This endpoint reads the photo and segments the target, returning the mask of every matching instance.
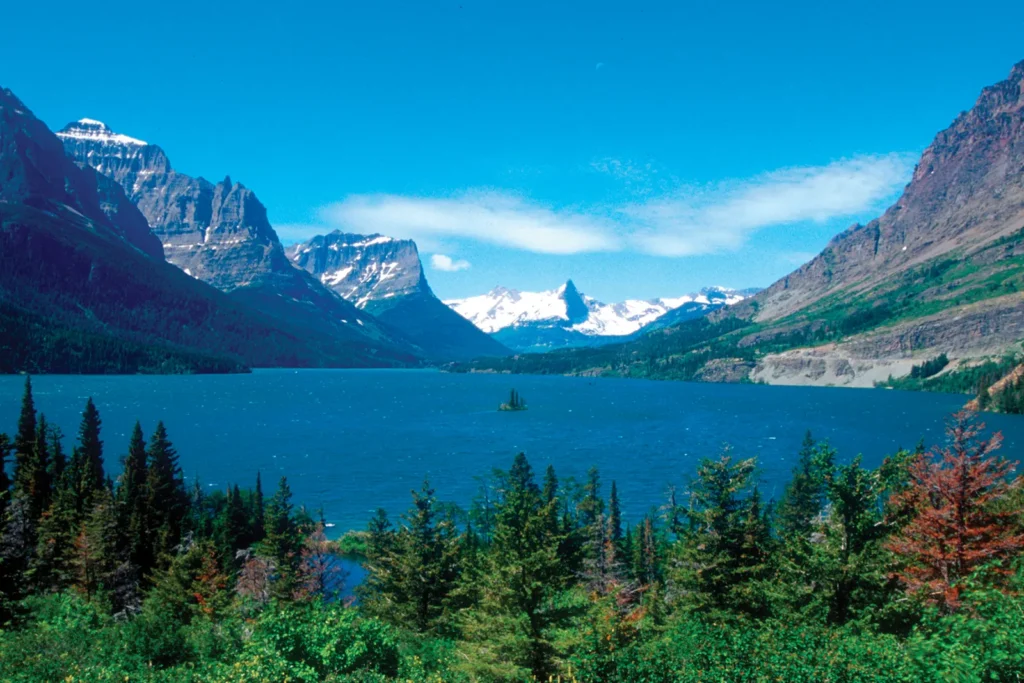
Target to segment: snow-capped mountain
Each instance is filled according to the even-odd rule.
[[[706,288],[697,293],[677,297],[646,300],[633,299],[611,304],[601,302],[580,292],[570,280],[556,289],[540,292],[523,292],[498,286],[485,295],[445,301],[455,311],[514,350],[523,351],[548,350],[570,346],[587,346],[614,342],[633,335],[672,312],[672,323],[703,315],[722,306],[733,304],[744,299],[748,292],[721,287]]]
[[[286,248],[286,254],[294,265],[306,271],[343,298],[404,333],[431,357],[449,360],[509,354],[509,350],[444,305],[434,294],[427,283],[416,245],[413,241],[397,239],[376,234],[366,236],[335,231]]]

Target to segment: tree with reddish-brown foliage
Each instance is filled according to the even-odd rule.
[[[952,417],[946,428],[948,442],[945,447],[919,456],[910,466],[910,487],[894,498],[895,505],[914,511],[911,520],[886,546],[903,560],[896,575],[911,593],[923,594],[928,600],[951,612],[959,606],[962,580],[982,565],[1008,557],[1024,548],[1024,536],[1018,524],[1021,513],[1019,505],[1007,505],[1007,493],[1019,484],[1019,479],[1009,480],[1017,465],[995,454],[1002,442],[1002,433],[983,438],[984,424],[976,421],[971,412],[961,411]]]

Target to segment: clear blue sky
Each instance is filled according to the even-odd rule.
[[[582,290],[604,300],[680,294],[704,285],[763,286],[789,271],[849,223],[871,219],[900,191],[920,150],[989,84],[1001,80],[1024,55],[1024,3],[902,2],[680,3],[458,2],[103,3],[17,2],[5,8],[4,40],[0,42],[0,85],[12,88],[52,129],[83,116],[104,120],[115,130],[162,145],[178,170],[216,180],[227,174],[257,191],[285,242],[335,226],[416,236],[434,289],[444,297],[478,294],[498,284],[525,289],[550,288],[571,275]]]

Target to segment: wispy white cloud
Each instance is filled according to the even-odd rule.
[[[339,224],[354,232],[377,232],[395,237],[420,238],[465,238],[539,253],[564,254],[618,250],[621,242],[614,232],[614,225],[610,220],[587,212],[571,210],[555,210],[508,194],[491,191],[475,191],[448,198],[424,198],[387,195],[353,196],[324,210],[323,217],[329,222]]]
[[[352,196],[323,210],[321,217],[327,225],[358,233],[380,233],[436,245],[443,241],[463,239],[540,253],[569,254],[631,250],[663,256],[685,256],[737,250],[756,231],[805,222],[820,222],[846,218],[881,208],[909,178],[914,160],[906,154],[855,157],[823,166],[790,168],[697,190],[689,187],[612,206],[556,208],[496,190],[477,190],[446,197],[415,197],[385,194]],[[651,170],[609,159],[595,163],[594,169],[627,180]]]
[[[456,272],[469,269],[471,265],[469,261],[462,259],[452,259],[450,256],[442,254],[433,254],[431,257],[431,264],[434,269],[446,272]]]
[[[634,234],[634,244],[643,251],[672,256],[703,254],[736,249],[754,232],[765,228],[809,221],[820,222],[847,217],[877,208],[907,181],[913,166],[913,159],[907,155],[892,154],[882,156],[860,157],[823,166],[786,169],[765,174],[742,182],[728,184],[703,192],[688,192],[622,207],[622,213],[638,228]]]

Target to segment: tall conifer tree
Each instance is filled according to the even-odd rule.
[[[185,489],[177,454],[170,441],[163,423],[159,422],[151,438],[147,452],[147,505],[149,521],[149,530],[153,544],[155,559],[167,554],[180,542],[184,519],[188,510],[188,499]]]

